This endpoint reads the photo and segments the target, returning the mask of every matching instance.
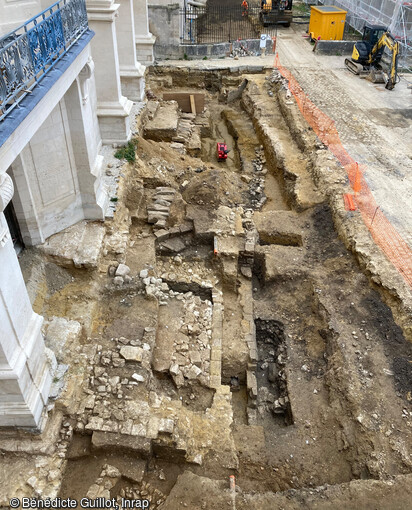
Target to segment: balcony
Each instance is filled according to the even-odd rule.
[[[55,3],[16,29],[0,39],[0,124],[22,101],[27,95],[32,94],[33,90],[67,53],[72,47],[88,30],[88,23],[85,0],[62,0]]]

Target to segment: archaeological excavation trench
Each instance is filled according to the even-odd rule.
[[[332,166],[332,158],[306,125],[301,133],[314,141],[309,151],[294,137],[296,108],[275,72],[192,71],[158,67],[147,76],[150,96],[140,129],[135,162],[122,166],[114,218],[106,223],[101,255],[93,268],[62,267],[62,256],[49,253],[45,266],[61,283],[56,290],[46,281],[36,309],[49,319],[57,315],[82,324],[81,333],[66,346],[65,361],[69,366],[66,390],[54,409],[62,424],[57,437],[65,461],[60,496],[148,498],[153,509],[196,508],[233,508],[229,490],[229,475],[236,475],[237,508],[256,508],[253,498],[268,491],[267,509],[278,492],[409,474],[412,468],[408,447],[411,443],[411,345],[394,319],[391,310],[335,232],[334,216],[323,188],[315,183],[312,154],[321,152]],[[215,143],[223,140],[230,150],[227,160],[218,162]]]

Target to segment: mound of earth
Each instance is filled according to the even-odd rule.
[[[188,203],[193,204],[213,206],[239,204],[243,202],[241,192],[243,185],[239,175],[232,173],[228,174],[222,170],[218,169],[211,169],[196,175],[191,180],[183,194],[183,198]]]

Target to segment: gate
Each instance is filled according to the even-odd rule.
[[[184,44],[196,44],[213,43],[230,42],[243,39],[259,39],[262,27],[259,20],[260,6],[249,6],[248,12],[243,12],[240,0],[236,5],[214,5],[203,7],[196,7],[189,5],[180,11],[181,25],[182,31],[181,42]]]

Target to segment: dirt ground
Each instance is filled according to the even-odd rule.
[[[62,254],[47,255],[40,249],[25,250],[20,259],[34,309],[50,321],[59,316],[78,325],[77,334],[68,338],[61,363],[68,365],[62,392],[51,407],[45,431],[38,436],[3,434],[0,438],[2,456],[0,505],[13,496],[114,498],[118,501],[146,499],[152,509],[330,509],[411,509],[412,346],[406,305],[366,271],[355,249],[350,251],[336,223],[339,217],[321,175],[331,175],[343,187],[347,185],[328,152],[309,132],[305,148],[294,134],[299,118],[285,112],[286,91],[271,69],[230,71],[221,63],[181,63],[154,67],[146,78],[153,95],[141,119],[135,163],[122,163],[114,217],[107,221],[99,259],[92,267],[75,268]],[[410,191],[406,169],[410,163],[406,142],[398,143],[396,160],[385,148],[397,136],[410,134],[410,125],[384,126],[370,113],[388,103],[394,111],[405,94],[402,82],[389,101],[378,88],[350,76],[336,80],[344,70],[328,67],[337,58],[313,56],[296,31],[279,33],[279,50],[285,66],[293,60],[294,70],[313,96],[342,127],[342,137],[347,147],[368,160],[378,202],[383,195],[387,210],[406,234],[409,213],[388,191],[402,188],[397,175],[378,173],[383,160],[402,172],[404,206]],[[204,92],[205,112],[186,114],[160,100],[165,91]],[[227,161],[217,161],[215,142],[224,140],[230,150]],[[348,214],[342,222],[354,237],[363,227]],[[161,104],[169,109],[170,118],[155,119]],[[355,106],[341,113],[346,100]],[[328,93],[321,94],[318,78]],[[373,91],[368,101],[363,92]]]

